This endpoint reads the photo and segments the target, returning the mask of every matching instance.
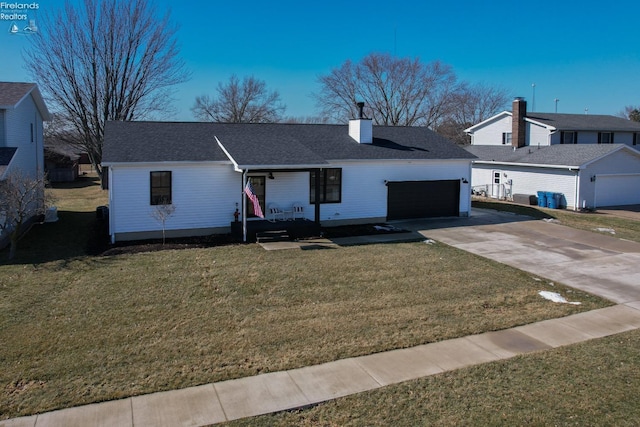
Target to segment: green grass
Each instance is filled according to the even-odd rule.
[[[499,210],[523,215],[527,215],[538,219],[549,218],[556,219],[561,224],[574,228],[598,233],[597,228],[608,229],[613,229],[615,232],[615,237],[640,242],[640,221],[635,221],[631,219],[622,218],[612,215],[595,212],[577,212],[566,210],[562,210],[542,208],[521,205],[498,201],[492,201],[478,200],[473,202],[473,207],[478,208]]]
[[[523,426],[637,426],[640,413],[640,330],[547,351],[462,369],[330,401],[305,410],[289,411],[230,422],[224,425],[233,426],[436,426]]]

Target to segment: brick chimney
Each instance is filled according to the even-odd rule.
[[[521,96],[514,99],[512,106],[512,147],[517,148],[524,147],[526,144],[526,126],[525,122],[526,112],[526,101]]]
[[[356,105],[357,105],[358,109],[358,118],[349,121],[349,135],[355,140],[359,143],[364,144],[372,144],[372,119],[365,118],[363,113],[364,103],[359,101]]]

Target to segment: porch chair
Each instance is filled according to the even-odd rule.
[[[279,219],[283,221],[285,220],[285,213],[278,205],[274,204],[269,204],[268,208],[267,209],[267,220],[271,222],[275,222]]]
[[[292,209],[292,219],[294,220],[297,218],[305,219],[304,211],[304,207],[301,203],[297,202],[293,204]]]

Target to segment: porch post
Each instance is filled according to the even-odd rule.
[[[320,225],[320,174],[323,169],[315,169],[315,203],[314,220],[317,225]]]
[[[246,187],[247,179],[247,172],[245,169],[242,173],[242,187],[241,191],[242,209],[242,219],[243,239],[243,243],[246,243],[247,239],[247,226],[246,203],[246,199],[244,191]]]

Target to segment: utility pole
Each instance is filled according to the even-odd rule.
[[[554,99],[555,105],[555,113],[559,112],[558,111],[558,103],[559,99],[557,98]]]
[[[536,112],[535,107],[535,83],[532,83],[532,90],[533,94],[532,99],[532,110],[530,110]]]

